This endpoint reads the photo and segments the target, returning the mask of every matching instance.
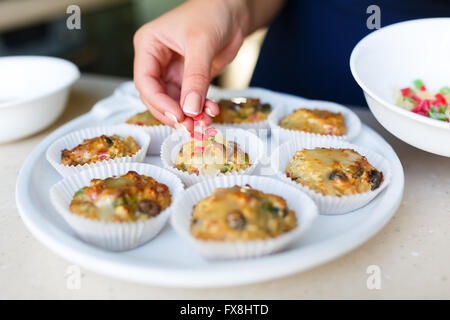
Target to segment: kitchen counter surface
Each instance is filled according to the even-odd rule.
[[[61,259],[37,241],[26,228],[19,216],[15,202],[15,185],[18,172],[27,156],[39,142],[60,125],[88,111],[95,102],[111,94],[115,87],[125,79],[84,75],[75,85],[63,116],[52,126],[39,134],[8,144],[0,145],[0,283],[0,299],[203,299],[332,299],[445,298],[450,299],[450,174],[450,159],[421,151],[404,143],[391,135],[378,124],[368,109],[355,110],[363,122],[377,131],[393,146],[403,164],[405,175],[405,191],[401,205],[394,217],[377,235],[360,247],[338,259],[308,271],[268,282],[238,287],[215,289],[187,289],[154,287],[121,281],[83,270],[79,289],[72,289],[67,284],[71,263]],[[369,265],[378,265],[381,271],[381,289],[369,290],[366,283],[369,276],[366,272]]]

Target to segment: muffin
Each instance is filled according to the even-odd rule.
[[[299,108],[279,121],[279,126],[286,129],[294,130],[323,135],[329,135],[342,136],[346,134],[347,130],[344,119],[343,113],[336,113],[325,110],[313,109]]]
[[[124,157],[131,156],[138,152],[140,148],[131,135],[125,138],[115,134],[110,136],[106,135],[103,135],[89,139],[84,139],[82,143],[70,150],[65,149],[61,151],[61,164],[71,166],[95,163],[102,160],[114,159]]]
[[[220,109],[220,113],[215,117],[213,118],[213,122],[222,124],[231,123],[239,124],[240,123],[253,123],[265,121],[269,115],[272,109],[270,104],[265,104],[261,103],[260,99],[254,98],[235,98],[230,100],[221,99],[218,103]]]
[[[178,153],[176,158],[174,167],[180,170],[191,174],[214,175],[221,173],[233,172],[246,169],[250,167],[250,160],[248,154],[244,152],[236,142],[228,141],[221,135],[216,135],[216,137],[201,141],[197,140],[192,140],[183,144]]]
[[[193,237],[203,240],[233,241],[262,240],[279,236],[293,229],[297,226],[297,219],[294,211],[288,208],[285,200],[278,196],[271,194],[267,194],[255,189],[248,185],[242,187],[235,185],[234,187],[226,188],[217,188],[212,195],[199,201],[194,207],[191,219],[191,226],[190,231]]]
[[[132,116],[128,119],[126,121],[127,124],[131,124],[141,126],[155,126],[163,124],[157,119],[147,110],[148,111],[141,112],[136,114]]]
[[[168,187],[164,184],[159,183],[151,177],[139,174],[134,171],[131,171],[119,177],[114,176],[106,179],[92,179],[90,185],[79,189],[74,195],[70,205],[70,211],[74,214],[87,218],[107,222],[130,222],[143,221],[157,216],[171,204],[171,195]]]
[[[362,193],[377,189],[383,181],[383,173],[371,165],[366,158],[352,149],[319,148],[298,150],[287,165],[285,172],[288,177],[297,183],[307,187],[320,194],[338,197]]]

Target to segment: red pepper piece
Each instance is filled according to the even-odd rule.
[[[196,154],[203,153],[205,151],[205,147],[201,146],[197,146],[195,147],[194,148],[194,153],[198,153]]]
[[[406,97],[411,96],[412,92],[410,88],[408,87],[409,88],[405,88],[400,90],[402,95],[402,96]]]
[[[202,113],[201,113],[200,114],[194,117],[193,118],[194,121],[199,121],[203,119],[204,118],[204,114]]]
[[[421,101],[421,99],[415,95],[413,93],[411,96],[411,100],[412,99],[418,103],[422,102]]]
[[[425,86],[425,85],[422,84],[419,89],[419,90],[424,91],[426,91],[427,90]]]
[[[213,127],[211,127],[207,129],[206,128],[205,133],[207,138],[216,136],[217,132],[217,130]]]
[[[192,133],[194,139],[196,140],[203,141],[205,138],[203,134],[204,133],[202,133],[198,131],[194,131],[193,134]]]
[[[442,105],[440,106],[447,105],[447,103],[446,99],[441,93],[437,93],[435,96],[436,99],[433,101],[435,101],[440,104]]]

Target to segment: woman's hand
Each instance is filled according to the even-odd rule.
[[[229,63],[234,59],[243,41],[244,36],[248,31],[248,7],[246,1],[240,0],[190,0],[140,28],[135,35],[134,40],[135,53],[134,70],[134,80],[141,99],[155,117],[165,124],[189,131],[193,131],[193,117],[201,113],[205,114],[200,123],[205,126],[210,124],[212,118],[220,112],[218,106],[215,102],[205,99],[211,78],[216,75]]]

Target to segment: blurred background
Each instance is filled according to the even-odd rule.
[[[128,77],[132,78],[133,54],[133,47],[132,40],[135,31],[142,25],[183,2],[183,0],[30,0],[0,0],[0,56],[19,55],[44,55],[61,57],[69,60],[77,64],[82,72]],[[259,30],[247,38],[234,62],[219,76],[213,80],[214,84],[229,88],[243,88],[248,86],[266,30]],[[81,9],[81,30],[68,30],[66,26],[66,20],[69,15],[66,12],[67,6],[77,4]]]

